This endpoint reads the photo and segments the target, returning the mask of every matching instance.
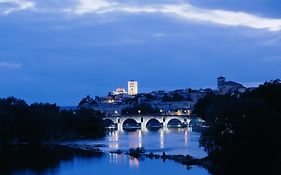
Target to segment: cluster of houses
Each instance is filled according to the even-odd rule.
[[[79,106],[87,107],[104,112],[107,115],[122,115],[122,109],[144,103],[149,104],[153,107],[159,109],[161,113],[166,114],[176,114],[181,115],[183,114],[190,115],[191,112],[198,99],[202,98],[206,96],[208,92],[212,92],[217,94],[242,93],[246,91],[246,88],[241,84],[232,81],[228,81],[223,77],[217,77],[217,90],[208,89],[204,89],[194,90],[189,88],[187,89],[180,89],[172,91],[167,91],[161,90],[148,93],[138,93],[138,86],[137,81],[128,81],[128,94],[124,88],[118,88],[114,91],[109,93],[107,96],[102,97],[96,96],[94,99],[88,96],[82,100],[79,104]]]

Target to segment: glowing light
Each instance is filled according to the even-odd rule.
[[[188,131],[189,130],[185,129],[184,134],[184,142],[186,146],[188,142]]]
[[[182,112],[178,110],[175,114],[179,116],[180,115],[182,115]]]
[[[110,163],[118,163],[118,155],[115,153],[111,154],[109,154]]]
[[[116,101],[112,99],[111,99],[106,102],[110,103],[114,103]]]
[[[164,130],[161,130],[160,133],[160,147],[161,149],[164,148]]]
[[[138,147],[142,147],[142,133],[140,129],[138,132],[138,143],[139,141],[138,146]]]
[[[138,93],[138,82],[133,80],[132,81],[128,81],[128,94],[131,95],[137,95]]]
[[[129,160],[129,164],[131,168],[132,167],[138,168],[139,166],[139,160],[135,158],[132,158],[132,156]]]
[[[109,148],[118,149],[119,148],[119,144],[109,144]]]
[[[113,90],[113,94],[117,95],[122,94],[126,94],[127,93],[125,89],[126,88],[122,88],[121,87],[117,88],[114,92]]]

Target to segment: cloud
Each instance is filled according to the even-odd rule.
[[[268,57],[264,58],[261,60],[262,62],[271,63],[281,63],[281,57],[279,56],[271,56],[273,57]]]
[[[166,1],[159,3],[155,3],[148,1],[135,1],[113,0],[47,0],[49,1],[41,0],[0,0],[0,14],[7,14],[21,10],[30,10],[35,9],[35,1],[36,3],[36,12],[59,13],[66,13],[80,16],[91,13],[96,14],[105,14],[119,12],[130,14],[135,13],[145,13],[162,14],[180,18],[186,21],[210,23],[226,26],[245,27],[256,29],[261,29],[273,32],[281,31],[281,18],[267,18],[244,12],[225,10],[219,9],[215,10],[193,6],[192,4],[175,0],[174,2],[170,1]]]
[[[79,6],[75,7],[74,12],[78,14],[82,14],[90,12],[96,12],[101,11],[105,9],[108,9],[117,5],[117,3],[113,3],[102,0],[80,0],[78,5]]]
[[[26,0],[0,0],[0,15],[1,13],[5,15],[6,15],[16,11],[32,9],[34,9],[35,5],[36,4],[32,1]]]
[[[182,18],[191,21],[207,22],[212,23],[229,26],[236,26],[247,27],[257,29],[264,29],[270,31],[281,31],[281,19],[268,18],[262,17],[257,16],[243,12],[239,12],[222,10],[212,10],[193,6],[187,3],[169,4],[140,5],[136,5],[120,3],[111,1],[101,0],[78,0],[78,4],[76,7],[67,9],[67,12],[76,14],[81,15],[88,13],[94,13],[99,14],[116,12],[137,13],[160,13]]]
[[[165,33],[157,32],[159,33],[154,33],[153,36],[157,38],[162,38],[166,36],[166,34]]]
[[[16,63],[2,62],[0,62],[0,68],[5,68],[14,69],[18,69],[22,68],[22,64]]]
[[[272,36],[274,37],[270,36],[270,39],[265,40],[267,41],[261,42],[262,45],[270,47],[280,47],[281,45],[281,36]]]

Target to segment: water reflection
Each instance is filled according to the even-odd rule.
[[[119,149],[119,143],[118,145],[119,137],[119,132],[109,132],[109,138],[108,136],[109,144],[109,148],[112,149]]]
[[[138,168],[140,163],[139,160],[139,159],[131,157],[130,156],[129,162],[129,166],[132,168]]]
[[[164,132],[162,129],[160,132],[160,148],[163,149],[164,147]]]
[[[109,132],[108,140],[109,150],[112,151],[119,149],[123,151],[127,151],[130,148],[144,147],[147,151],[152,152],[161,153],[164,151],[170,154],[189,154],[196,157],[202,157],[207,156],[203,149],[199,148],[199,144],[198,141],[201,133],[194,132],[189,128],[178,128],[172,129],[166,128],[162,128],[157,130],[146,130],[124,131],[113,131]]]
[[[140,129],[138,132],[138,147],[142,147],[142,131]]]
[[[54,145],[50,146],[44,145],[39,146],[39,145],[34,146],[24,145],[19,146],[12,146],[9,148],[0,150],[0,174],[41,174],[56,174],[58,167],[62,161],[67,162],[72,161],[76,158],[82,158],[86,159],[95,157],[99,158],[103,155],[90,154],[86,154],[82,152],[78,151],[74,151],[70,149],[63,146]]]
[[[203,149],[199,148],[199,144],[198,141],[201,133],[194,132],[187,128],[186,129],[180,128],[182,129],[163,129],[151,131],[138,130],[129,132],[125,131],[115,131],[109,132],[105,138],[97,140],[91,140],[73,141],[70,143],[81,144],[85,144],[95,146],[100,145],[102,150],[106,152],[105,156],[99,157],[76,154],[70,151],[53,148],[25,148],[8,151],[0,152],[0,174],[6,174],[33,175],[37,174],[48,175],[57,174],[61,175],[94,174],[99,174],[104,175],[108,174],[145,175],[154,174],[155,170],[163,175],[174,174],[176,171],[178,175],[189,174],[197,174],[208,175],[209,173],[204,169],[196,167],[188,170],[183,166],[172,161],[152,160],[147,159],[143,160],[135,159],[123,154],[109,154],[108,151],[121,149],[124,153],[130,148],[135,148],[139,146],[145,147],[146,151],[149,152],[161,153],[164,151],[168,154],[189,154],[195,157],[204,157],[206,154]]]
[[[184,142],[186,146],[188,142],[188,131],[186,129],[184,132]]]

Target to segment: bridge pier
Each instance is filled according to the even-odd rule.
[[[123,127],[121,123],[117,123],[117,129],[121,131],[123,130]]]

